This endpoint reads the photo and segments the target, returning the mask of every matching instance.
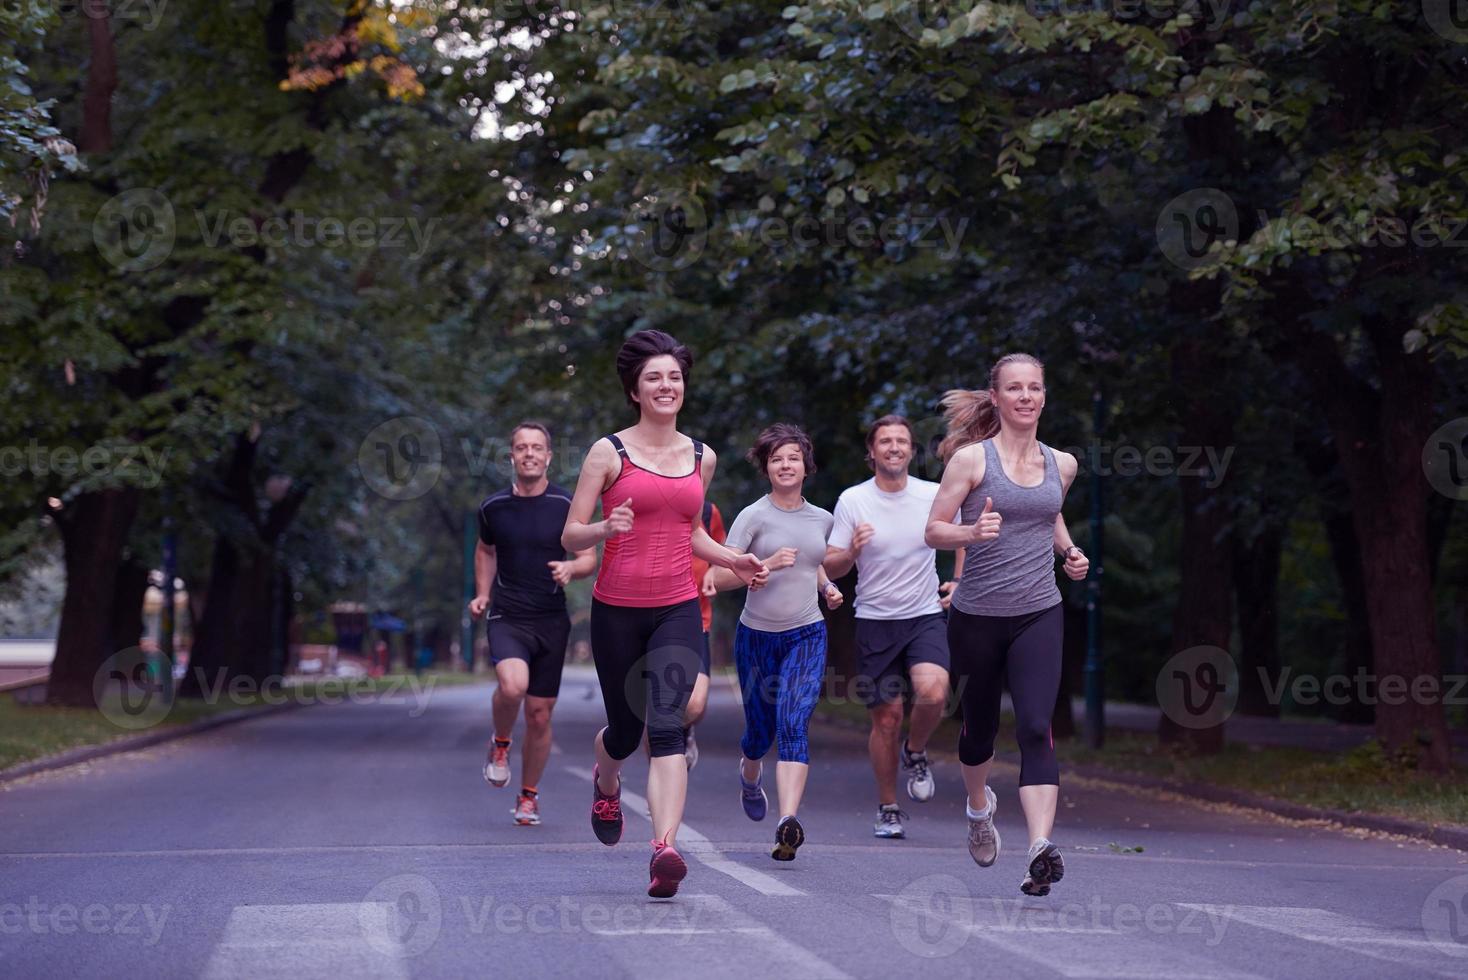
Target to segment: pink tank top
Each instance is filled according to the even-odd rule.
[[[634,523],[632,530],[607,540],[592,595],[606,604],[631,607],[656,607],[672,605],[699,597],[699,590],[692,577],[691,534],[703,507],[704,491],[701,474],[702,443],[694,439],[695,463],[692,473],[672,478],[644,469],[631,460],[617,435],[607,436],[621,457],[621,470],[616,480],[600,496],[604,516],[630,497],[633,503]]]

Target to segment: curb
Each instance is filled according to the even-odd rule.
[[[102,744],[82,746],[0,770],[0,784],[43,772],[64,768],[103,757],[134,751],[165,742],[190,736],[250,719],[272,715],[308,706],[300,703],[288,703],[258,708],[247,708],[148,733],[116,739]]]
[[[1304,821],[1324,821],[1348,827],[1417,838],[1435,844],[1468,852],[1468,827],[1457,825],[1440,825],[1403,818],[1314,807],[1204,783],[1180,783],[1162,778],[1091,766],[1070,765],[1065,770],[1080,778],[1171,793],[1262,811],[1291,820]],[[814,718],[822,725],[847,731],[864,731],[866,727],[846,719],[818,715]],[[996,752],[996,759],[1018,766],[1018,754]],[[933,753],[951,756],[956,761],[955,753]]]

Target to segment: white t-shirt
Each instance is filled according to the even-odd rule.
[[[910,477],[904,489],[891,494],[877,488],[875,477],[842,492],[834,510],[834,525],[827,544],[840,550],[850,546],[855,528],[864,522],[872,525],[874,532],[858,557],[855,614],[858,619],[887,620],[912,618],[942,612],[934,550],[925,544],[924,536],[930,510],[940,484]]]

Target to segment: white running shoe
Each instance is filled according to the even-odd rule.
[[[1021,890],[1024,894],[1042,898],[1049,894],[1051,884],[1062,879],[1064,875],[1064,863],[1057,846],[1046,838],[1039,838],[1031,845],[1027,873],[1021,885]]]
[[[933,798],[935,791],[935,784],[926,752],[910,753],[905,739],[901,748],[901,759],[904,770],[908,772],[907,791],[911,799],[917,802],[928,802]]]
[[[491,741],[487,760],[483,772],[484,779],[492,786],[503,787],[509,782],[511,775],[509,760],[509,754],[510,746],[501,746]]]
[[[991,787],[985,785],[985,791],[988,813],[983,819],[975,818],[972,810],[966,808],[969,822],[968,849],[973,860],[981,867],[990,867],[995,863],[1000,849],[1000,837],[995,826],[994,817],[997,810],[997,799]]]
[[[901,820],[906,816],[896,804],[880,805],[874,828],[874,836],[878,838],[895,839],[905,839],[905,831]]]

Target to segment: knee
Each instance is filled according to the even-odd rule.
[[[682,754],[686,751],[686,743],[684,733],[680,725],[651,727],[648,731],[649,754],[654,758]]]
[[[871,719],[872,731],[880,736],[894,738],[900,733],[903,716],[901,702],[883,704],[873,708],[869,712]]]
[[[915,705],[931,706],[944,704],[948,694],[948,687],[946,681],[928,680],[914,686],[913,698]]]
[[[525,710],[525,720],[527,731],[531,735],[547,733],[550,728],[551,710],[548,706],[527,704]]]
[[[523,682],[500,680],[495,694],[503,700],[518,704],[523,700],[526,694],[526,686]]]
[[[1016,740],[1022,751],[1033,751],[1037,749],[1049,749],[1052,744],[1050,720],[1046,719],[1031,719],[1017,720],[1015,734]]]

